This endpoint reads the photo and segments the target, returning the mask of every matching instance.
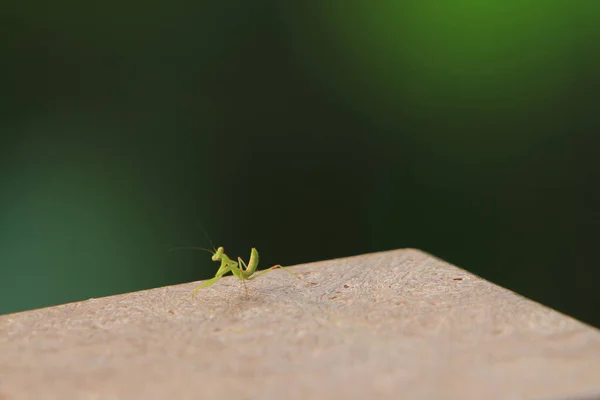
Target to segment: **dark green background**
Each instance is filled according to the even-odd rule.
[[[594,325],[600,325],[600,293],[596,241],[599,225],[600,37],[598,1],[507,0],[493,4],[476,0],[429,1],[329,1],[226,0],[199,2],[172,1],[161,3],[106,1],[100,3],[19,1],[0,5],[0,157],[0,314],[206,278],[218,267],[202,252],[167,252],[174,245],[210,246],[202,230],[232,255],[248,257],[250,247],[258,247],[264,267],[276,263],[287,265],[413,246]]]

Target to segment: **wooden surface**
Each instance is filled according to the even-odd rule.
[[[249,282],[249,295],[246,299],[241,282],[229,277],[202,291],[193,299],[189,296],[196,283],[154,289],[15,314],[0,316],[0,400],[15,399],[478,399],[600,399],[600,331],[515,294],[421,252],[409,249],[380,253],[297,266],[291,269],[313,283],[304,283],[279,270]]]

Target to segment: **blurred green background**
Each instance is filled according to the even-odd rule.
[[[592,1],[519,0],[383,1],[220,0],[189,2],[44,2],[30,0],[0,5],[0,185],[0,314],[206,278],[217,269],[205,252],[167,251],[178,244],[211,247],[202,230],[232,255],[248,258],[250,246],[259,248],[263,267],[277,263],[288,265],[406,247],[418,248],[598,327],[600,323],[600,298],[596,238],[600,225],[599,150],[600,114],[600,2]]]

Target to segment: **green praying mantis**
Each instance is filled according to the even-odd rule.
[[[252,280],[271,271],[276,268],[280,268],[298,279],[303,280],[301,277],[289,271],[280,265],[276,265],[264,270],[257,271],[259,260],[259,256],[256,249],[252,247],[250,258],[247,265],[239,256],[236,261],[229,258],[224,252],[224,247],[219,247],[216,251],[212,252],[206,249],[198,248],[212,253],[211,261],[222,262],[214,277],[204,282],[193,290],[192,296],[196,294],[200,289],[211,286],[219,280],[225,275],[230,272],[237,278],[243,281],[246,296],[248,296],[248,290],[246,284],[246,280]]]

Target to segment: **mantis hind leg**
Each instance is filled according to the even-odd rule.
[[[245,290],[245,294],[247,298],[248,296],[248,291],[247,286],[245,282],[245,279],[242,279],[243,285]]]
[[[279,268],[290,274],[296,278],[301,280],[305,280],[304,279],[297,275],[289,271],[284,267],[280,265],[276,265],[266,269],[258,272],[247,278],[248,280],[254,279],[259,276],[263,275],[271,271],[276,268]]]

